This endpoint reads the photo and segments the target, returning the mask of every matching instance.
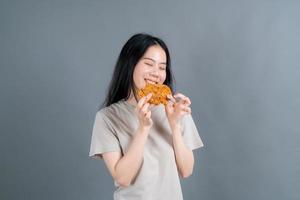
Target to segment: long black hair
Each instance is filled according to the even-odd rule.
[[[159,45],[165,52],[167,60],[166,73],[166,79],[163,84],[168,85],[173,93],[174,89],[173,87],[174,77],[171,70],[171,63],[169,51],[165,43],[159,38],[143,33],[139,33],[132,36],[125,44],[122,49],[120,53],[114,69],[113,75],[108,88],[105,100],[99,109],[109,106],[114,103],[118,102],[119,100],[123,99],[127,100],[129,98],[131,90],[133,91],[135,97],[136,90],[133,79],[133,74],[135,66],[150,46]]]

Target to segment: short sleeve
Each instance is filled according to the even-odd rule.
[[[183,139],[185,143],[190,150],[193,150],[204,146],[197,129],[191,114],[187,114],[189,115],[185,115],[182,120],[182,129]]]
[[[120,144],[115,132],[104,111],[100,109],[96,114],[92,132],[91,143],[90,148],[89,157],[96,159],[102,159],[102,153],[107,152],[111,152],[115,151],[120,152],[121,150]]]

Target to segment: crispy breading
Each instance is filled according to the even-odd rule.
[[[166,106],[168,101],[167,96],[168,94],[172,94],[171,91],[171,90],[167,85],[161,84],[153,84],[147,83],[145,87],[145,88],[138,90],[137,95],[139,98],[139,99],[149,94],[150,93],[152,93],[152,97],[151,98],[148,102],[151,104],[158,105],[161,103],[165,105]]]

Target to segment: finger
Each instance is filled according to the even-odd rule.
[[[174,95],[174,97],[177,103],[178,102],[182,101],[185,97],[185,96],[180,93],[178,93]]]
[[[151,98],[152,97],[152,93],[149,93],[146,97],[146,101],[148,102]]]
[[[167,100],[168,98],[169,102],[172,102],[172,104],[176,103],[176,102],[175,98],[171,95],[167,95]]]
[[[186,97],[187,105],[191,105],[192,102],[191,101],[189,97]]]
[[[190,105],[191,104],[191,100],[186,96],[180,93],[176,93],[178,94],[174,95],[175,98],[178,99],[179,102],[184,101],[182,102],[186,105]]]
[[[166,112],[169,113],[170,113],[173,106],[173,103],[172,102],[168,102],[165,107]]]
[[[143,97],[139,100],[138,105],[137,104],[138,109],[141,109],[145,103],[147,103],[150,98],[151,98],[152,94],[153,93],[149,93],[149,94]]]
[[[146,116],[145,114],[146,119],[150,119],[151,117],[151,111],[150,111],[148,112],[147,112]]]
[[[190,107],[186,107],[184,108],[181,110],[180,110],[179,114],[180,112],[180,115],[192,114],[190,113],[192,112]]]
[[[181,111],[183,111],[185,113],[190,113],[191,112],[191,108],[186,106],[184,108],[183,107]]]
[[[189,112],[189,111],[191,108],[190,107],[185,105],[182,103],[178,103],[177,108],[181,111],[185,112]]]
[[[180,109],[181,110],[183,110],[187,107],[182,103],[184,102],[180,102],[179,101],[178,106]]]
[[[146,96],[142,97],[138,102],[137,107],[139,109],[143,106],[146,99]]]
[[[177,97],[181,98],[185,98],[186,96],[181,93],[177,93],[173,96],[176,98]]]
[[[174,105],[174,107],[178,110],[182,110],[186,107],[187,107],[184,103],[184,101],[178,101],[180,102],[176,102]]]
[[[167,97],[167,99],[171,100],[175,100],[175,98],[170,94],[168,94]]]
[[[186,107],[185,109],[184,107],[184,111],[188,113],[191,113],[191,108],[190,107]]]
[[[148,109],[150,104],[148,103],[144,104],[144,105],[141,110],[142,115],[145,116],[149,110]]]
[[[155,105],[154,104],[150,104],[149,109],[149,110],[153,110],[152,109]]]
[[[191,103],[190,99],[187,97],[183,98],[181,101],[184,105],[188,106],[192,104]]]

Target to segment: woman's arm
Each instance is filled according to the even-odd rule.
[[[176,126],[171,128],[172,130],[173,147],[174,149],[176,162],[179,173],[182,176],[180,177],[186,178],[190,176],[193,173],[194,159],[193,151],[187,148],[183,141],[183,138],[181,132],[181,128],[180,126]]]
[[[139,126],[134,135],[134,137],[126,153],[125,151],[123,158],[121,154],[116,152],[112,152],[103,154],[104,160],[112,176],[116,181],[120,185],[125,187],[130,185],[132,181],[136,176],[139,170],[142,163],[144,147],[148,137],[149,131],[153,123],[151,116],[150,104],[146,102],[148,102],[152,95],[151,93],[146,96],[140,99],[137,104],[135,111],[137,115],[139,122]]]
[[[179,173],[181,177],[185,178],[191,175],[193,171],[194,161],[194,156],[192,150],[188,149],[186,145],[184,143],[181,131],[181,124],[180,122],[183,116],[191,113],[191,107],[190,109],[191,102],[189,98],[184,95],[180,93],[178,93],[173,97],[172,95],[168,95],[168,98],[172,101],[167,104],[167,105],[165,109],[172,133],[173,145],[174,150],[175,154],[176,162]],[[178,101],[174,98],[179,98],[179,100]]]
[[[132,181],[136,176],[141,166],[143,158],[143,154],[144,146],[148,136],[149,130],[149,129],[142,128],[138,128],[132,141],[129,147],[127,152],[125,152],[123,157],[122,157],[120,152],[108,152],[103,154],[103,158],[107,167],[109,170],[112,176],[117,183],[122,186],[125,187],[129,186]]]

